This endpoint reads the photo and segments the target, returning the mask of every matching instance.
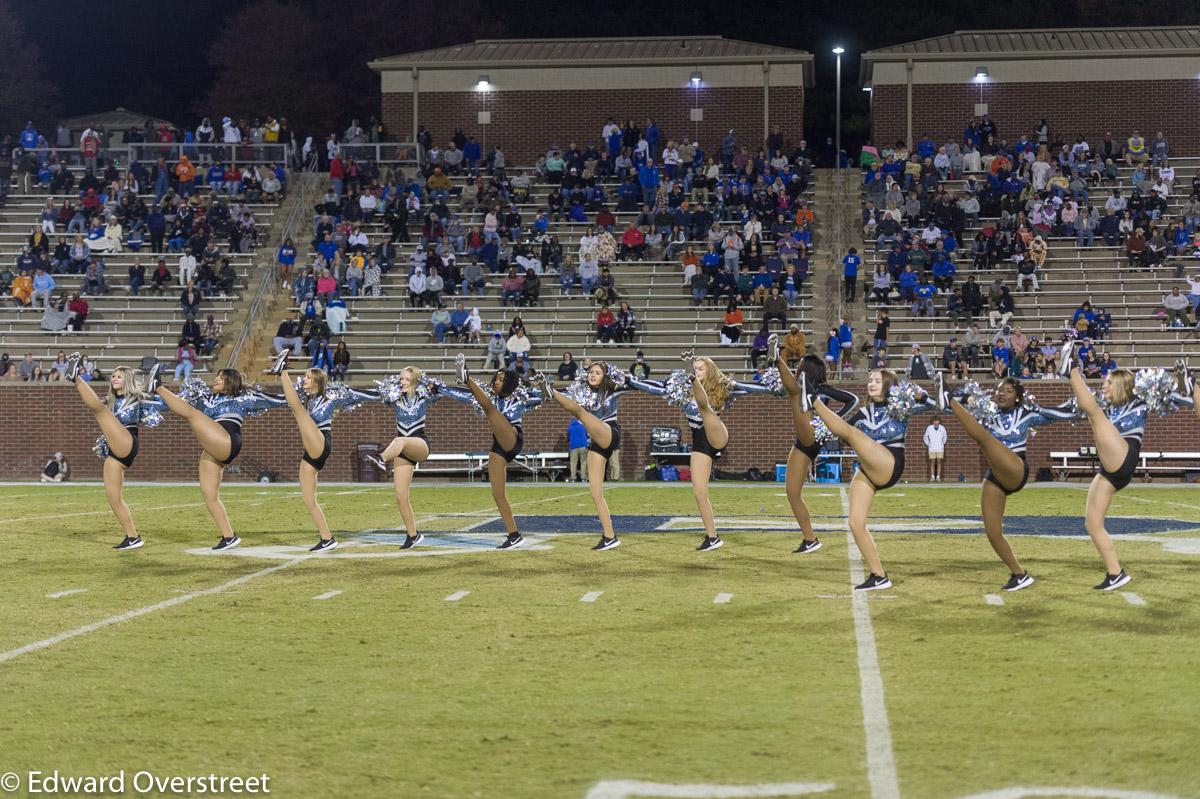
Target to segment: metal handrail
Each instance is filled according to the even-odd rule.
[[[253,328],[261,314],[267,290],[278,278],[278,261],[273,256],[263,272],[245,322],[233,346],[225,367],[231,369],[238,369],[238,362],[242,351],[248,342]],[[296,227],[304,209],[308,207],[308,198],[316,181],[316,165],[314,160],[304,170],[296,188],[296,198],[292,209],[280,232],[277,247],[289,238],[296,239]]]

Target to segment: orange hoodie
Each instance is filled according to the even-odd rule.
[[[175,170],[176,174],[181,181],[189,181],[194,179],[195,173],[195,167],[189,160],[187,156],[182,156],[180,161]]]

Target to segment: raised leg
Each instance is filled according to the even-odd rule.
[[[517,438],[516,430],[512,423],[495,406],[488,395],[473,378],[468,377],[466,383],[473,396],[483,410],[491,428],[494,437],[501,448],[509,452],[516,444]]]
[[[711,445],[718,450],[724,449],[728,442],[729,435],[726,427],[717,414],[709,404],[707,393],[699,380],[692,380],[692,393],[703,422],[706,435]]]
[[[810,411],[802,411],[800,404],[800,386],[795,376],[788,367],[785,359],[781,353],[775,364],[779,371],[781,382],[788,396],[791,409],[797,438],[806,446],[810,446],[816,441],[811,423],[812,417]]]
[[[299,470],[299,480],[303,501],[309,513],[317,527],[322,540],[328,540],[332,538],[323,510],[317,501],[316,492],[319,472],[310,464],[306,462],[301,462]]]
[[[493,452],[489,454],[488,473],[493,498],[508,533],[512,534],[517,532],[517,528],[510,504],[506,494],[507,470],[508,465],[504,458]]]
[[[812,524],[809,510],[802,496],[802,490],[811,465],[811,460],[793,446],[788,456],[785,487],[787,498],[796,519],[802,531],[804,540],[811,541],[816,539]]]
[[[394,485],[399,510],[407,532],[408,536],[413,537],[417,535],[415,520],[410,500],[410,487],[415,466],[407,461],[397,460],[394,469]]]
[[[160,386],[156,393],[167,405],[170,410],[185,419],[206,454],[210,455],[213,462],[222,469],[221,463],[229,458],[232,444],[228,432],[215,421],[167,389]]]
[[[1070,379],[1079,406],[1086,414],[1093,429],[1099,461],[1106,470],[1113,472],[1119,470],[1128,454],[1130,447],[1115,426],[1105,415],[1088,388],[1078,368],[1074,368],[1071,373]],[[1112,574],[1119,573],[1113,570]]]
[[[895,458],[887,448],[871,439],[864,433],[851,425],[829,409],[819,398],[813,405],[814,410],[833,434],[847,443],[858,455],[861,473],[877,486],[888,481],[895,466]]]
[[[607,423],[603,422],[596,416],[586,411],[575,401],[560,391],[554,391],[552,396],[562,407],[578,419],[584,426],[589,436],[596,445],[606,449],[612,442],[612,430]],[[589,469],[590,465],[590,452],[589,454]]]
[[[1025,465],[1019,456],[1007,447],[978,422],[957,399],[952,399],[949,406],[968,434],[981,448],[995,477],[1007,488],[1016,489],[1024,475]]]
[[[604,538],[614,538],[615,534],[611,520],[611,515],[603,493],[603,484],[608,460],[598,453],[589,450],[587,454],[588,462],[588,476],[590,493],[597,511]],[[562,392],[556,392],[555,397],[560,396]]]
[[[213,457],[207,450],[201,454],[199,468],[199,480],[203,499],[223,538],[231,538],[235,535],[230,524],[225,506],[220,498],[219,492],[223,476],[224,466]]]
[[[856,544],[872,573],[881,577],[885,575],[873,538],[866,525],[869,512],[876,492],[875,488],[860,468],[852,481],[850,489],[848,522]]]
[[[85,404],[93,413],[111,451],[119,457],[127,457],[132,450],[133,444],[132,434],[119,421],[116,417],[104,404],[95,393],[87,381],[77,378],[75,382],[76,387]]]
[[[283,393],[296,420],[306,454],[310,457],[316,459],[323,453],[325,440],[324,435],[300,399],[286,369],[279,374]],[[318,523],[318,527],[323,526],[323,521]]]
[[[989,481],[984,481],[981,496],[981,513],[988,541],[996,553],[1009,569],[1012,574],[1024,574],[1024,570],[1014,554],[1003,532],[1003,519],[1007,497],[999,487]]]
[[[402,452],[406,457],[418,462],[423,462],[429,455],[428,443],[423,439],[418,437],[396,437],[380,455],[381,460],[385,463],[395,460],[397,470],[403,462],[412,468],[413,464],[398,459]]]
[[[692,477],[693,493],[706,534],[710,538],[715,538],[716,534],[713,509],[708,494],[708,486],[713,462],[711,457],[702,453],[692,451],[689,464]]]
[[[112,511],[128,537],[133,539],[138,537],[130,510],[123,498],[123,484],[125,467],[111,457],[107,457],[103,465],[103,472],[106,497]]]
[[[1116,493],[1115,488],[1108,480],[1097,474],[1089,487],[1086,504],[1085,527],[1104,561],[1108,574],[1118,575],[1122,570],[1111,539],[1105,528],[1105,520],[1107,512]]]

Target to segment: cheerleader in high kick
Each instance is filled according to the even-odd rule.
[[[828,385],[825,363],[818,356],[806,355],[801,359],[798,370],[799,379],[790,371],[785,358],[781,355],[777,336],[773,335],[768,340],[768,362],[775,362],[783,387],[787,394],[792,413],[796,436],[787,460],[785,489],[788,501],[804,536],[795,553],[806,554],[815,552],[823,547],[814,531],[809,510],[802,496],[803,487],[809,472],[819,455],[824,442],[815,425],[812,409],[802,408],[802,396],[811,388],[813,395],[839,403],[838,416],[845,419],[858,407],[859,399],[856,395]],[[827,429],[820,431],[829,435]]]
[[[505,550],[521,547],[526,541],[518,530],[506,493],[507,467],[522,451],[524,442],[522,420],[524,414],[544,402],[541,390],[525,388],[515,370],[499,369],[493,375],[488,389],[484,389],[471,377],[467,368],[465,355],[461,353],[456,357],[457,379],[468,391],[446,386],[441,390],[449,398],[473,404],[487,418],[492,434],[493,440],[488,460],[488,475],[494,500],[507,532],[507,538],[497,548]]]
[[[729,441],[729,433],[719,415],[720,411],[730,407],[735,397],[753,393],[782,394],[779,376],[775,368],[769,369],[761,383],[741,383],[726,377],[710,358],[694,356],[692,350],[682,353],[686,370],[673,372],[666,381],[652,381],[629,378],[628,384],[636,389],[667,398],[668,402],[682,409],[692,434],[693,442],[689,462],[694,495],[706,534],[696,551],[710,551],[723,546],[723,541],[715,530],[714,515],[708,493],[708,486],[715,459],[719,458]]]
[[[154,428],[162,419],[161,410],[165,407],[162,401],[147,394],[131,368],[122,365],[113,369],[106,401],[101,401],[87,381],[80,379],[81,353],[75,352],[69,356],[65,378],[75,385],[84,403],[93,413],[102,431],[94,449],[103,460],[103,478],[107,501],[125,533],[124,540],[113,548],[119,550],[131,550],[143,546],[143,540],[136,531],[131,512],[123,497],[124,472],[133,465],[139,449],[139,423]]]
[[[1100,390],[1101,404],[1088,387],[1072,354],[1073,342],[1064,343],[1059,372],[1069,370],[1070,380],[1079,409],[1086,415],[1093,430],[1100,470],[1091,483],[1087,494],[1085,526],[1106,567],[1105,577],[1094,589],[1105,591],[1117,590],[1132,580],[1120,565],[1111,538],[1105,528],[1105,518],[1115,494],[1129,484],[1135,474],[1148,413],[1153,412],[1164,415],[1179,406],[1191,406],[1192,399],[1172,392],[1173,380],[1165,369],[1141,369],[1136,374],[1128,368],[1117,368],[1104,378]]]
[[[621,545],[612,525],[610,512],[603,494],[603,483],[609,459],[620,446],[621,431],[617,418],[617,407],[620,396],[634,389],[628,384],[627,375],[603,362],[595,362],[568,389],[561,391],[552,389],[544,373],[538,373],[535,381],[544,397],[551,397],[583,424],[589,436],[588,467],[589,488],[603,530],[601,540],[591,549],[600,551],[613,549]]]
[[[329,384],[325,370],[314,368],[307,369],[301,378],[300,389],[305,393],[302,400],[287,370],[289,351],[285,349],[278,357],[271,372],[279,375],[283,394],[297,422],[304,449],[299,471],[299,482],[303,501],[317,527],[320,539],[309,551],[316,553],[332,551],[339,545],[331,534],[323,511],[316,499],[318,476],[330,456],[332,447],[331,430],[333,417],[340,411],[347,411],[366,401],[379,401],[378,392],[360,391],[340,383]]]
[[[1195,374],[1189,370],[1183,360],[1176,361],[1175,368],[1178,390],[1182,397],[1189,398],[1189,402],[1179,404],[1189,404],[1200,417],[1200,385],[1195,378]]]
[[[1073,401],[1055,408],[1041,408],[1027,399],[1024,383],[1012,377],[1005,378],[997,385],[993,397],[976,383],[968,383],[963,394],[965,405],[945,391],[943,374],[939,372],[935,380],[939,410],[951,409],[969,435],[979,446],[990,466],[983,480],[980,504],[983,523],[988,540],[995,552],[1008,567],[1012,576],[1001,590],[1012,592],[1033,585],[1034,579],[1021,565],[1003,533],[1003,519],[1008,497],[1026,486],[1030,468],[1026,458],[1027,441],[1037,427],[1058,421],[1079,419]]]
[[[935,401],[910,382],[902,384],[895,371],[883,369],[871,372],[867,385],[869,401],[846,419],[841,418],[808,388],[801,394],[801,411],[813,410],[832,433],[853,449],[858,456],[859,468],[851,482],[848,521],[854,540],[872,573],[854,590],[881,590],[890,588],[892,584],[880,561],[873,538],[867,527],[867,518],[876,493],[894,486],[902,476],[905,460],[905,437],[911,414],[933,410]]]
[[[410,496],[412,477],[417,465],[429,457],[430,449],[425,427],[428,406],[438,399],[444,386],[441,381],[426,377],[421,369],[409,365],[399,373],[376,382],[378,389],[378,401],[395,408],[396,436],[379,456],[367,456],[368,460],[386,474],[389,462],[393,465],[393,479],[398,507],[406,529],[406,539],[400,549],[409,549],[425,540],[423,534],[417,531]]]
[[[179,396],[162,386],[160,376],[165,364],[156,364],[151,370],[146,390],[158,396],[172,412],[184,418],[203,449],[199,463],[199,482],[205,504],[221,534],[221,539],[212,549],[222,551],[235,547],[242,542],[231,527],[226,509],[220,498],[220,490],[224,469],[236,459],[242,446],[242,427],[244,417],[287,404],[282,397],[266,394],[254,387],[245,387],[241,373],[234,369],[220,369],[214,378],[211,390],[198,378],[189,378],[183,382]]]

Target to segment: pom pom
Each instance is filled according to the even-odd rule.
[[[1178,409],[1172,397],[1175,386],[1175,379],[1165,368],[1161,367],[1139,369],[1135,375],[1133,394],[1147,405],[1150,412],[1160,416],[1166,416]]]
[[[445,386],[444,382],[435,378],[422,378],[417,384],[414,393],[415,400],[422,401],[435,399],[441,388]]]
[[[887,411],[888,415],[899,421],[906,421],[912,413],[912,409],[917,403],[918,388],[914,383],[905,382],[890,388],[889,393]]]
[[[813,428],[815,441],[819,444],[823,445],[837,438],[828,428],[820,417],[813,413],[811,423]]]
[[[340,403],[334,413],[351,412],[360,406],[362,402],[345,403],[353,396],[351,388],[340,382],[328,383],[325,392],[325,397],[331,401],[336,401]]]
[[[565,394],[576,402],[583,408],[590,411],[598,410],[600,404],[599,399],[599,393],[588,384],[586,373],[580,375],[564,390]]]
[[[993,397],[992,392],[985,388],[975,381],[970,381],[962,386],[963,405],[984,427],[992,427],[995,423],[999,413],[999,409]]]
[[[778,393],[783,390],[783,386],[779,371],[777,367],[771,367],[765,370],[760,383],[772,393]]]
[[[159,409],[155,407],[149,407],[144,404],[139,407],[139,420],[140,424],[148,428],[154,428],[163,422],[163,415]]]
[[[392,406],[399,404],[403,399],[405,395],[401,385],[399,375],[392,375],[383,379],[375,381],[380,397],[381,403]]]
[[[692,385],[690,377],[681,370],[674,370],[665,382],[666,398],[668,403],[686,411],[689,406],[695,406],[692,394]]]
[[[93,450],[100,459],[103,460],[107,458],[110,452],[107,443],[105,436],[101,435],[96,440]]]
[[[211,389],[203,380],[197,377],[189,377],[182,382],[178,395],[187,402],[194,407],[200,408],[211,395]]]

